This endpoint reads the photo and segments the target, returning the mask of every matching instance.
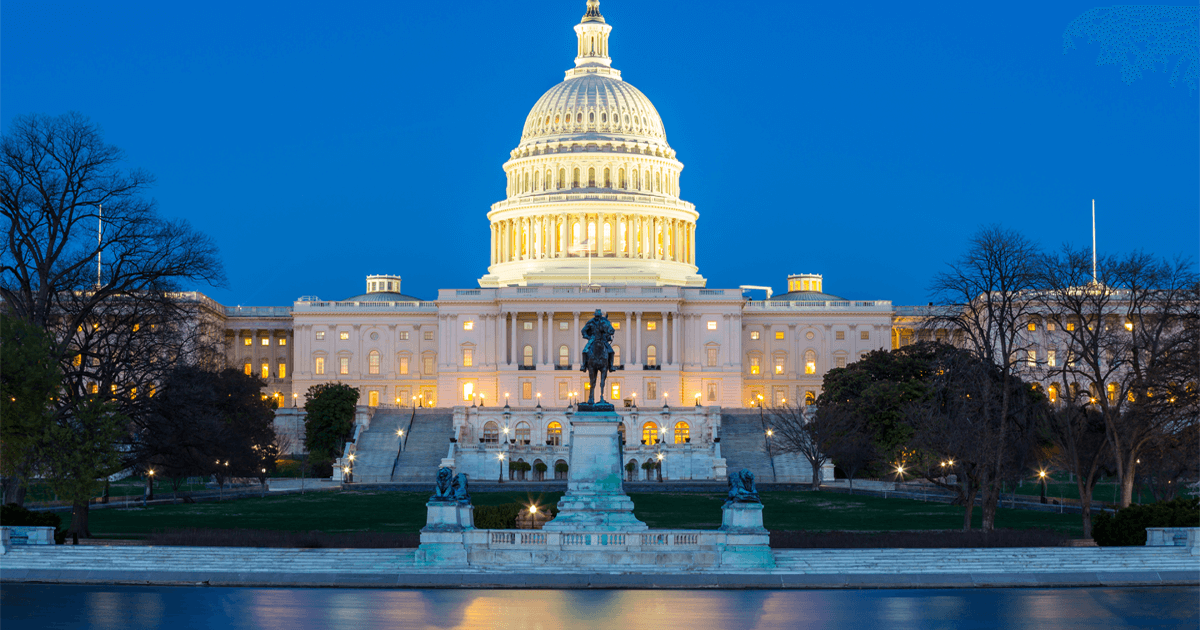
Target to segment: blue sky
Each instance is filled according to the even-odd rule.
[[[1003,223],[1052,248],[1090,241],[1090,199],[1096,198],[1100,251],[1196,257],[1200,235],[1200,97],[1156,71],[1127,86],[1116,66],[1096,66],[1100,45],[1083,42],[1064,55],[1061,35],[1073,19],[1094,5],[1086,2],[928,3],[679,2],[604,0],[600,9],[614,28],[610,45],[615,67],[655,103],[684,168],[681,195],[699,210],[697,263],[713,288],[753,284],[783,289],[787,273],[823,272],[826,291],[854,299],[890,299],[899,304],[926,303],[930,279],[982,224]],[[218,242],[230,281],[225,288],[198,287],[227,305],[279,305],[308,294],[334,300],[361,293],[367,273],[400,273],[406,293],[430,300],[438,288],[473,287],[488,265],[488,207],[504,195],[503,163],[518,142],[524,118],[536,100],[571,68],[583,0],[541,2],[231,3],[5,1],[0,22],[0,125],[23,113],[81,111],[105,128],[106,139],[159,178],[151,192],[164,215],[184,217]]]

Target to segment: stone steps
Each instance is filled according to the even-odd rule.
[[[354,470],[356,481],[362,482],[379,481],[389,481],[399,450],[401,437],[396,432],[408,426],[411,410],[382,410],[376,412],[371,421],[370,428],[359,436],[355,449],[356,460]]]
[[[429,409],[429,410],[418,409],[409,432],[404,448],[396,462],[390,481],[397,482],[428,481],[434,483],[441,460],[448,454],[449,438],[453,436],[453,427],[452,412],[448,410]]]

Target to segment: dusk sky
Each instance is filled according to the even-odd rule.
[[[655,104],[684,166],[680,195],[699,210],[697,261],[711,288],[769,284],[783,292],[787,273],[823,272],[826,291],[848,298],[925,304],[932,275],[963,250],[968,235],[989,222],[1017,229],[1049,248],[1090,243],[1090,202],[1095,197],[1099,251],[1196,257],[1200,235],[1200,94],[1159,70],[1126,85],[1118,65],[1097,66],[1101,46],[1082,39],[1065,55],[1062,32],[1093,2],[925,3],[680,2],[603,0],[614,66]],[[126,150],[129,163],[158,176],[151,192],[164,216],[184,217],[217,242],[229,278],[226,288],[196,287],[227,305],[285,305],[304,294],[337,300],[363,292],[365,274],[400,274],[405,294],[433,300],[439,288],[473,288],[489,263],[488,206],[505,197],[504,163],[534,102],[571,68],[584,0],[545,2],[109,3],[7,0],[0,25],[0,123],[6,129],[17,114],[81,112],[103,127],[107,141]]]

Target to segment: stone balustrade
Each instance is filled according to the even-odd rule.
[[[1189,547],[1191,555],[1200,555],[1200,528],[1174,527],[1146,527],[1147,533],[1146,546],[1166,546]]]

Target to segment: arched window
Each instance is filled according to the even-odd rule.
[[[499,442],[499,427],[497,423],[493,421],[489,421],[484,425],[482,442],[486,444],[495,444]]]
[[[261,364],[261,379],[270,379],[270,370],[269,363],[264,360]]]
[[[540,189],[541,183],[540,172],[534,173],[534,181],[533,186],[534,190]]]
[[[560,168],[558,178],[557,185],[557,189],[561,189],[564,188],[566,180],[566,172],[565,168]]]
[[[639,190],[641,189],[640,176],[640,171],[636,170],[632,170],[633,188]]]
[[[573,174],[572,187],[576,188],[580,187],[580,168],[573,168]]]
[[[604,237],[603,239],[602,248],[606,251],[612,251],[613,247],[612,236],[612,225],[605,221],[603,232]]]
[[[589,123],[594,123],[595,121],[595,113],[590,111],[589,116]]]
[[[525,345],[523,349],[523,365],[527,367],[533,366],[533,349],[531,345]]]
[[[608,119],[607,114],[602,112],[601,117],[601,123],[607,123]]]
[[[1057,401],[1058,388],[1056,384],[1051,384],[1048,389],[1048,398],[1049,402],[1053,403]]]
[[[596,225],[594,221],[588,221],[588,243],[589,249],[596,249]]]
[[[371,407],[377,407],[379,404],[379,392],[376,390],[370,390],[368,397],[368,405]]]
[[[603,172],[603,188],[611,188],[610,169],[606,167]]]
[[[518,444],[528,444],[530,440],[530,426],[527,422],[521,421],[516,426],[516,439],[518,440]]]
[[[658,437],[658,428],[657,424],[651,421],[645,422],[642,427],[642,444],[651,445],[655,444]]]
[[[572,228],[572,244],[577,247],[580,243],[580,227],[579,223],[575,223]]]
[[[805,396],[805,404],[810,406],[815,405],[816,397],[815,392],[811,391],[806,391]]]
[[[562,425],[557,421],[551,421],[547,427],[547,444],[553,446],[557,446],[561,445]]]
[[[368,373],[372,375],[378,375],[380,372],[380,352],[372,350],[368,356]]]
[[[613,363],[614,366],[621,365],[620,346],[615,344],[612,347],[614,352]]]
[[[244,363],[244,371],[245,375],[249,376],[253,374],[253,369],[252,364],[249,360]]]
[[[690,441],[690,428],[687,422],[680,421],[675,424],[674,431],[674,444],[683,444]]]
[[[661,173],[655,173],[655,192],[662,192],[661,183]]]
[[[618,187],[623,189],[626,188],[625,170],[625,168],[618,169]]]
[[[565,367],[570,365],[570,353],[569,349],[567,345],[561,345],[559,349],[559,366]]]
[[[648,366],[653,366],[657,365],[656,349],[656,345],[648,345],[646,351],[646,360],[645,364]]]
[[[594,168],[588,168],[588,187],[596,187],[596,173]]]
[[[805,353],[805,374],[815,374],[816,370],[816,353],[812,350],[807,350]]]

